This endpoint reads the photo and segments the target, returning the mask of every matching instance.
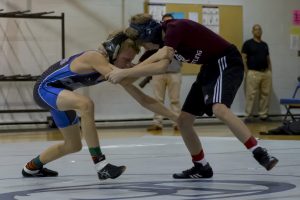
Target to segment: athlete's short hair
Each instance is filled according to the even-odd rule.
[[[151,20],[152,20],[152,15],[145,13],[140,13],[142,14],[137,14],[131,17],[130,22],[129,20],[130,24],[137,24],[135,25],[145,24]],[[125,31],[126,35],[130,38],[134,40],[137,40],[139,36],[139,34],[138,30],[135,29],[131,27],[128,27]]]
[[[139,42],[150,42],[152,43],[161,45],[162,43],[162,28],[160,23],[156,21],[152,18],[152,15],[143,13],[142,14],[138,14],[131,17],[130,22],[130,27],[126,29],[125,33],[126,33],[128,37]]]
[[[140,49],[139,45],[133,40],[129,38],[128,37],[123,31],[117,31],[110,34],[105,42],[103,42],[101,46],[97,48],[100,50],[104,47],[105,50],[109,58],[110,63],[113,63],[117,57],[118,54],[124,49],[130,48],[134,50],[136,53],[137,54],[139,53]]]
[[[164,20],[164,18],[168,18],[166,17],[173,19],[174,19],[174,17],[171,13],[167,13],[162,16],[162,20]]]
[[[125,34],[128,38],[121,43],[120,51],[121,50],[123,50],[125,48],[130,48],[134,50],[137,54],[140,52],[140,46],[133,40],[126,35],[124,31],[117,31],[110,33],[108,36],[107,40],[109,40],[113,38],[119,34]]]

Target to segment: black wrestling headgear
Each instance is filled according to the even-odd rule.
[[[143,24],[136,24],[132,23],[131,22],[130,27],[138,31],[138,40],[140,40],[144,42],[150,42],[161,45],[162,41],[162,29],[161,24],[152,19],[147,22]]]
[[[107,53],[108,54],[110,63],[113,64],[114,60],[115,61],[119,51],[122,43],[128,38],[125,33],[119,33],[112,38],[107,40],[107,41],[102,43],[103,46]]]

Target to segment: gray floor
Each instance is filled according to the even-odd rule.
[[[256,200],[265,199],[295,200],[300,198],[300,156],[300,141],[260,141],[260,144],[269,148],[270,152],[280,159],[278,166],[270,172],[266,171],[256,163],[249,152],[234,138],[220,138],[210,137],[202,139],[208,161],[213,166],[215,175],[212,179],[200,180],[172,180],[172,173],[181,171],[192,166],[190,159],[180,137],[176,136],[146,136],[140,137],[117,139],[106,139],[102,141],[103,150],[112,164],[123,164],[127,166],[126,172],[116,180],[98,181],[86,146],[81,152],[67,156],[47,165],[46,167],[60,171],[59,177],[53,178],[22,178],[20,172],[23,165],[40,151],[54,142],[36,142],[1,144],[0,149],[1,160],[0,183],[0,200],[63,200],[67,199],[78,200],[90,200],[103,199],[107,200],[126,199],[140,199],[147,200],[170,199],[174,200],[181,199],[191,200],[202,199],[223,199],[238,200],[251,199]]]

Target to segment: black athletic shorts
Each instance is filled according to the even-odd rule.
[[[201,116],[206,113],[209,117],[213,114],[212,109],[212,105],[216,103],[220,103],[226,105],[229,109],[241,84],[243,80],[244,71],[244,67],[241,55],[237,49],[233,44],[232,46],[225,51],[223,55],[202,66],[196,80],[193,84],[189,93],[184,103],[182,110],[188,113],[192,114],[196,116]]]

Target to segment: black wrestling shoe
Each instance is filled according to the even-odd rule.
[[[204,178],[211,178],[213,175],[213,171],[211,167],[208,162],[204,167],[201,163],[198,163],[194,162],[194,167],[193,167],[190,169],[186,170],[181,173],[179,173],[173,174],[173,178],[176,179],[187,179],[191,178],[195,179]]]
[[[38,170],[33,170],[35,171],[30,170],[25,167],[22,169],[22,173],[23,177],[54,177],[58,176],[58,172],[45,168],[42,168]]]
[[[98,174],[98,176],[100,180],[104,180],[109,178],[114,179],[120,176],[126,169],[126,167],[124,166],[116,166],[108,163],[108,164],[104,165],[106,166],[102,168],[102,169],[97,172]]]
[[[259,164],[266,168],[266,170],[270,170],[278,163],[278,159],[274,157],[269,155],[266,149],[261,147],[257,147],[253,152],[253,155],[255,159],[259,162]]]

